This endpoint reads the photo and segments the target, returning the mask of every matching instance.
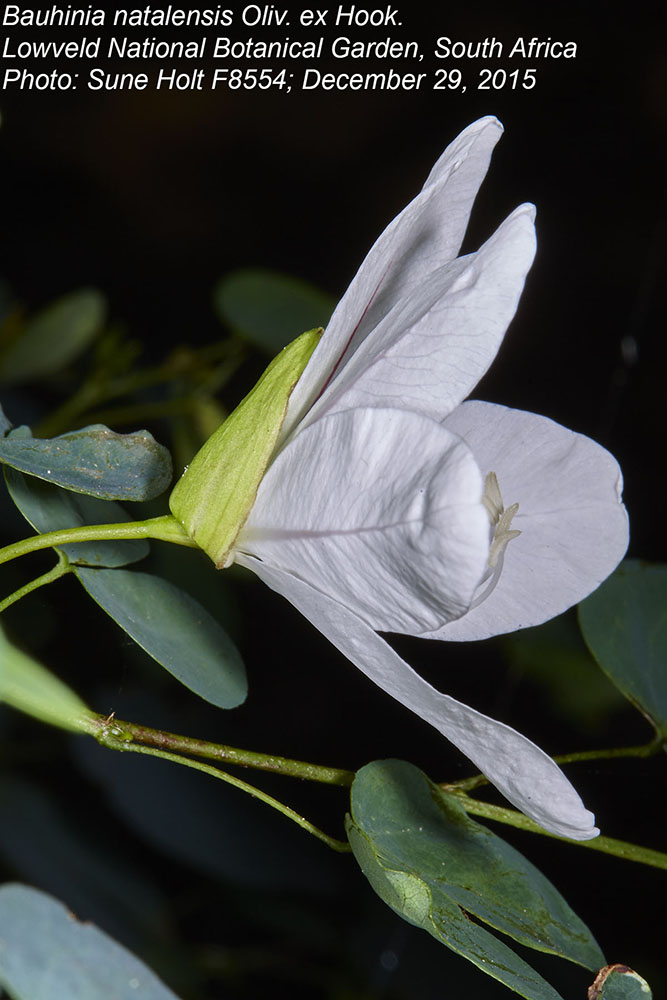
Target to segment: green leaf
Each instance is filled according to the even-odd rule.
[[[420,927],[529,1000],[554,1000],[558,994],[533,970],[500,941],[469,918],[470,914],[525,945],[566,958],[589,968],[598,968],[605,960],[589,931],[550,882],[512,847],[468,817],[453,795],[446,795],[415,767],[403,761],[377,761],[361,769],[353,782],[348,834],[356,858],[377,893],[401,916]]]
[[[417,877],[404,872],[393,872],[385,860],[380,858],[366,839],[351,825],[348,830],[350,843],[359,865],[380,898],[405,920],[425,930],[456,953],[466,958],[483,971],[529,1000],[563,1000],[560,996],[541,976],[497,938],[469,919],[464,911],[444,895],[435,903],[427,886]]]
[[[144,650],[194,693],[220,708],[234,708],[243,702],[247,693],[245,670],[239,652],[227,634],[212,616],[190,596],[171,583],[157,576],[120,569],[91,569],[77,568],[74,572],[90,595]]]
[[[95,289],[83,289],[64,296],[33,317],[25,326],[19,337],[14,340],[0,359],[0,381],[7,383],[17,383],[40,378],[62,369],[82,353],[95,339],[103,328],[107,309],[105,297]]]
[[[326,325],[336,304],[334,299],[310,284],[280,272],[257,268],[235,270],[220,280],[214,290],[214,304],[221,320],[255,345],[272,355],[305,331]]]
[[[79,922],[60,902],[35,889],[9,882],[0,888],[0,982],[14,1000],[157,1000],[179,1000],[158,978],[155,974],[123,947],[92,924]]]
[[[68,492],[34,478],[25,476],[7,467],[4,471],[6,484],[12,499],[25,518],[39,533],[91,524],[100,524],[128,522],[132,519],[121,506],[115,503]],[[149,543],[143,539],[117,541],[100,541],[70,544],[61,547],[71,561],[81,565],[109,567],[117,567],[138,561],[149,553]]]
[[[627,966],[618,964],[602,969],[588,993],[590,1000],[652,1000],[652,992],[647,982],[635,972]]]
[[[72,491],[107,500],[145,501],[158,496],[169,486],[172,475],[171,457],[167,449],[157,443],[149,432],[142,430],[128,434],[117,434],[103,425],[91,426],[50,439],[37,439],[27,435],[23,429],[21,435],[15,432],[0,441],[0,461],[17,470]]]
[[[648,717],[661,737],[667,739],[667,672],[664,667],[667,657],[667,566],[627,560],[588,598],[579,607],[579,621],[586,643],[600,666],[624,695]]]
[[[76,694],[47,669],[11,644],[0,628],[0,700],[23,712],[49,724],[77,732],[91,733],[95,731],[91,723],[96,717]]]

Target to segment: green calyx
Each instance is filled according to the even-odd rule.
[[[269,365],[255,386],[202,447],[177,483],[169,499],[170,510],[194,542],[208,554],[218,569],[229,564],[231,549],[252,508],[260,482],[271,459],[286,412],[290,396],[318,343],[323,331],[320,327],[306,332],[283,349]]]

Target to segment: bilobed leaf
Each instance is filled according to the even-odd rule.
[[[244,701],[247,691],[245,671],[240,654],[227,634],[212,616],[190,596],[168,581],[154,575],[119,569],[76,568],[74,572],[90,595],[144,650],[194,693],[220,708],[235,708]]]
[[[562,1000],[561,996],[534,970],[501,941],[483,928],[469,919],[461,908],[444,896],[434,905],[429,889],[421,879],[404,872],[395,872],[375,854],[372,846],[352,826],[348,830],[351,845],[357,861],[376,892],[392,909],[410,923],[425,930],[452,950],[523,997],[533,1000]]]
[[[36,379],[60,370],[81,354],[95,339],[102,330],[105,319],[107,306],[104,296],[94,289],[82,289],[62,297],[29,320],[21,334],[10,346],[0,359],[0,382],[15,383]]]
[[[402,761],[377,761],[359,770],[352,788],[351,815],[348,819],[348,835],[357,860],[376,891],[399,915],[420,927],[528,1000],[554,1000],[559,995],[528,965],[499,940],[471,919],[470,915],[507,934],[521,944],[566,958],[593,970],[605,961],[590,933],[550,882],[512,847],[468,817],[453,795],[446,795],[413,766]]]
[[[26,519],[39,533],[87,525],[128,522],[132,519],[121,506],[116,503],[69,492],[6,467],[4,471],[5,479],[11,498]],[[114,541],[97,541],[65,545],[61,547],[71,561],[81,565],[112,567],[122,566],[143,559],[149,553],[149,543],[144,539]]]
[[[102,425],[91,426],[50,439],[37,439],[24,433],[12,433],[0,442],[0,461],[17,470],[72,491],[106,499],[142,501],[151,499],[161,494],[170,483],[172,474],[171,458],[167,449],[157,443],[147,431],[143,430],[128,434],[119,434]]]
[[[231,272],[219,281],[214,290],[214,303],[221,319],[245,338],[272,355],[289,343],[302,332],[326,325],[336,304],[333,298],[306,282],[279,272],[257,268],[246,268]]]
[[[592,595],[579,605],[579,621],[586,643],[600,666],[624,695],[646,715],[663,738],[667,737],[667,671],[664,666],[667,659],[667,566],[650,564],[634,560],[626,560]]]
[[[162,983],[154,973],[128,951],[92,924],[80,922],[57,900],[35,889],[15,883],[8,883],[0,888],[0,983],[14,1000],[159,1000],[178,1000],[175,994]]]
[[[588,992],[589,1000],[652,1000],[653,995],[648,983],[639,975],[627,966],[617,964],[601,970],[593,985]]]
[[[96,717],[76,694],[53,674],[28,655],[12,645],[0,629],[0,700],[46,723],[77,732],[91,733],[95,728],[90,724]]]

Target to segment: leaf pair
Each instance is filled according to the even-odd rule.
[[[558,994],[509,948],[470,918],[469,914],[522,944],[559,955],[594,970],[604,959],[588,930],[572,912],[551,884],[515,851],[483,827],[468,818],[454,796],[444,794],[413,766],[399,761],[372,763],[358,773],[352,791],[352,815],[348,819],[348,835],[359,864],[380,897],[405,919],[423,929],[528,1000],[556,1000]],[[580,627],[594,657],[619,690],[651,721],[658,739],[667,740],[667,678],[664,667],[667,644],[667,567],[628,560],[579,608]],[[588,991],[589,1000],[651,1000],[649,984],[629,968],[619,965],[604,967]]]
[[[241,656],[226,632],[200,604],[171,582],[156,576],[120,568],[142,559],[149,552],[146,540],[80,542],[61,547],[72,564],[72,571],[93,599],[152,657],[191,690],[217,707],[232,708],[243,702],[247,692],[246,676]],[[5,469],[6,482],[13,500],[26,518],[39,533],[86,524],[120,523],[131,519],[118,504],[68,492],[10,469]]]
[[[516,850],[467,816],[454,794],[445,794],[420,771],[406,762],[391,760],[371,763],[359,771],[352,786],[351,813],[347,820],[348,836],[356,858],[375,891],[401,917],[419,927],[527,1000],[561,1000],[560,996],[533,968],[479,923],[486,924],[523,945],[567,959],[594,971],[604,964],[604,957],[590,932],[548,880]],[[616,994],[620,998],[633,997],[631,992]],[[649,991],[641,1000],[651,1000]]]

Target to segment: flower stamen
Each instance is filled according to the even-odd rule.
[[[493,471],[485,477],[485,486],[482,502],[488,512],[491,528],[491,535],[487,570],[479,582],[474,598],[469,609],[477,607],[491,594],[497,584],[501,574],[505,549],[511,540],[521,534],[519,530],[511,529],[510,525],[519,508],[519,503],[514,503],[505,510],[496,475]]]
[[[493,533],[490,546],[488,564],[490,568],[494,568],[511,540],[521,534],[521,530],[511,529],[511,523],[519,508],[519,503],[514,503],[505,509],[496,474],[491,472],[486,475],[484,495],[482,501],[488,513]]]

